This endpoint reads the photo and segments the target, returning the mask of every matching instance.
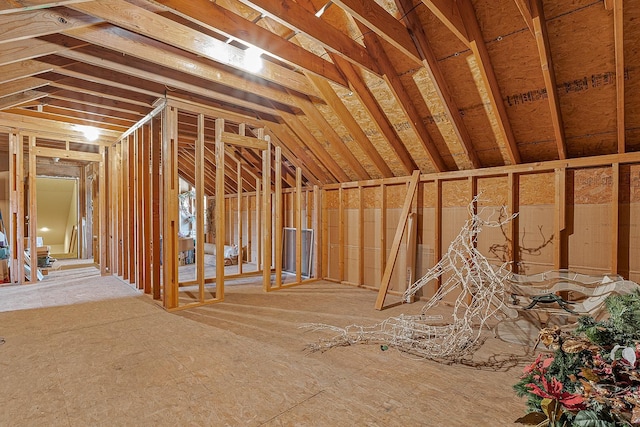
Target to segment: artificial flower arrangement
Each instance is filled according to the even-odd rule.
[[[630,294],[609,296],[605,303],[609,316],[606,320],[597,320],[588,316],[579,317],[577,328],[571,332],[564,332],[558,326],[542,329],[539,339],[554,353],[538,356],[534,362],[525,368],[520,380],[513,388],[519,396],[526,397],[528,413],[515,422],[542,427],[601,427],[640,426],[640,290]]]

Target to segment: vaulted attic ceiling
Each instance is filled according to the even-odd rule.
[[[285,162],[284,177],[291,182],[299,165],[307,182],[318,184],[408,175],[415,169],[430,173],[634,151],[640,147],[639,68],[640,2],[616,0],[327,0],[138,0],[64,1],[24,0],[0,2],[0,126],[7,128],[93,126],[103,129],[102,143],[110,143],[153,109],[155,101],[166,96],[202,103],[248,124],[247,134],[264,127],[274,144],[282,147]],[[180,161],[185,171],[193,168],[193,117],[181,113]],[[242,160],[248,174],[260,172],[260,159],[249,149],[237,149],[229,155]],[[265,50],[260,71],[246,71],[249,45]],[[231,180],[237,172],[232,167],[226,173]],[[216,163],[212,152],[207,163]]]

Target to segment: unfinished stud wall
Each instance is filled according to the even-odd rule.
[[[480,196],[476,209],[486,219],[499,220],[518,212],[515,220],[498,228],[485,227],[477,240],[477,248],[495,265],[504,265],[521,274],[533,274],[556,269],[570,269],[586,274],[600,275],[614,273],[636,281],[640,278],[640,227],[636,226],[640,217],[640,156],[635,153],[614,157],[624,163],[611,162],[611,158],[603,157],[470,171],[421,176],[402,236],[397,257],[393,260],[389,256],[404,204],[409,200],[407,179],[394,178],[324,186],[324,197],[328,258],[324,278],[372,289],[379,289],[385,265],[392,263],[393,269],[387,293],[399,296],[405,288],[438,262],[469,216],[468,205],[475,194]],[[431,283],[422,292],[432,295],[439,283]],[[412,241],[412,216],[416,219],[416,240]]]

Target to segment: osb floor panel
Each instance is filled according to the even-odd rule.
[[[45,284],[0,287],[0,335],[6,341],[0,347],[0,426],[188,426],[508,426],[524,412],[524,400],[517,398],[511,390],[529,356],[523,356],[523,348],[488,337],[474,357],[478,366],[443,364],[409,357],[395,350],[381,351],[379,344],[336,348],[323,353],[308,353],[304,346],[322,335],[299,328],[303,322],[322,322],[340,326],[373,323],[388,316],[420,311],[421,303],[390,308],[381,312],[374,311],[375,292],[327,282],[320,282],[263,294],[260,284],[243,284],[227,287],[224,303],[170,314],[117,278],[98,276],[94,269],[70,270]]]

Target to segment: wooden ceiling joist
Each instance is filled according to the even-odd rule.
[[[181,54],[167,46],[163,46],[158,42],[116,27],[92,27],[72,31],[65,33],[71,36],[121,53],[130,57],[137,58],[190,75],[214,82],[231,88],[249,93],[258,93],[264,97],[286,105],[292,105],[291,97],[286,92],[252,81],[247,80],[233,73],[217,68],[201,59]],[[116,63],[112,61],[102,61],[98,58],[89,57],[82,57],[86,61],[90,61],[93,65],[112,68],[123,73],[151,79],[154,73],[131,66]],[[181,87],[189,92],[200,93],[206,93],[206,88],[200,87],[199,89],[185,81],[178,81],[157,76],[154,81],[169,80],[166,84],[170,87]],[[72,59],[80,57],[80,53],[72,51],[66,51],[59,54]],[[212,91],[207,94],[218,98],[225,96]],[[258,105],[252,104],[256,110],[265,108]],[[242,100],[236,99],[237,103]]]
[[[71,124],[84,126],[83,125],[93,126],[102,129],[112,130],[119,132],[123,132],[127,130],[129,126],[114,124],[109,124],[99,120],[93,120],[86,118],[82,118],[72,117],[65,114],[50,113],[24,109],[10,109],[5,112],[10,113],[17,114],[54,121],[59,121]]]
[[[416,63],[420,65],[421,59],[417,49],[406,27],[403,25],[383,8],[373,1],[369,2],[364,2],[361,0],[332,0],[332,2],[346,11],[353,17],[370,29],[374,30],[378,35],[382,39],[389,43]]]
[[[29,11],[5,15],[0,15],[0,28],[2,28],[0,35],[0,44],[56,33],[66,30],[85,27],[101,22],[101,19],[85,15],[85,14],[62,8]]]
[[[32,90],[28,90],[23,92],[15,94],[0,98],[0,110],[3,110],[20,106],[26,103],[46,97],[48,94],[44,92]]]
[[[60,0],[56,1],[44,0],[20,0],[19,2],[13,1],[4,1],[0,2],[0,15],[4,15],[39,9],[44,9],[58,6],[62,6],[74,3],[78,3],[91,0]]]
[[[296,134],[301,141],[305,141],[306,146],[323,165],[334,177],[337,181],[350,181],[349,177],[336,162],[309,130],[309,129],[304,126],[296,116],[292,114],[285,113],[280,115],[284,121],[294,134]]]
[[[18,79],[26,77],[32,77],[45,72],[50,71],[54,68],[51,65],[32,60],[26,60],[0,66],[0,84],[6,83]]]
[[[19,94],[19,93],[40,88],[48,85],[49,83],[47,80],[34,77],[26,77],[9,82],[0,86],[0,98],[11,95]]]
[[[153,2],[167,7],[170,11],[212,31],[257,47],[264,50],[266,54],[344,86],[346,86],[346,82],[334,64],[271,32],[209,0],[194,0],[187,2],[179,0],[157,0]]]
[[[137,105],[143,107],[151,107],[153,103],[157,98],[146,94],[110,86],[106,82],[104,84],[72,77],[62,79],[52,82],[51,86],[62,90],[66,90],[72,92],[78,92],[100,98]]]
[[[362,67],[378,75],[380,74],[376,62],[364,48],[348,36],[312,13],[302,6],[294,2],[286,0],[238,0],[244,4],[257,10],[263,14],[295,31],[304,33],[327,49],[332,51],[354,64]]]
[[[454,0],[421,0],[429,9],[455,36],[467,46],[469,46],[469,37],[467,34],[467,28],[463,22],[461,13],[458,7],[458,1]]]
[[[70,6],[75,9],[101,18],[119,26],[203,57],[244,72],[249,72],[253,75],[302,93],[313,95],[312,89],[302,75],[264,60],[262,67],[258,70],[251,70],[248,65],[252,60],[251,53],[173,21],[155,13],[136,6],[123,0],[102,0]]]

